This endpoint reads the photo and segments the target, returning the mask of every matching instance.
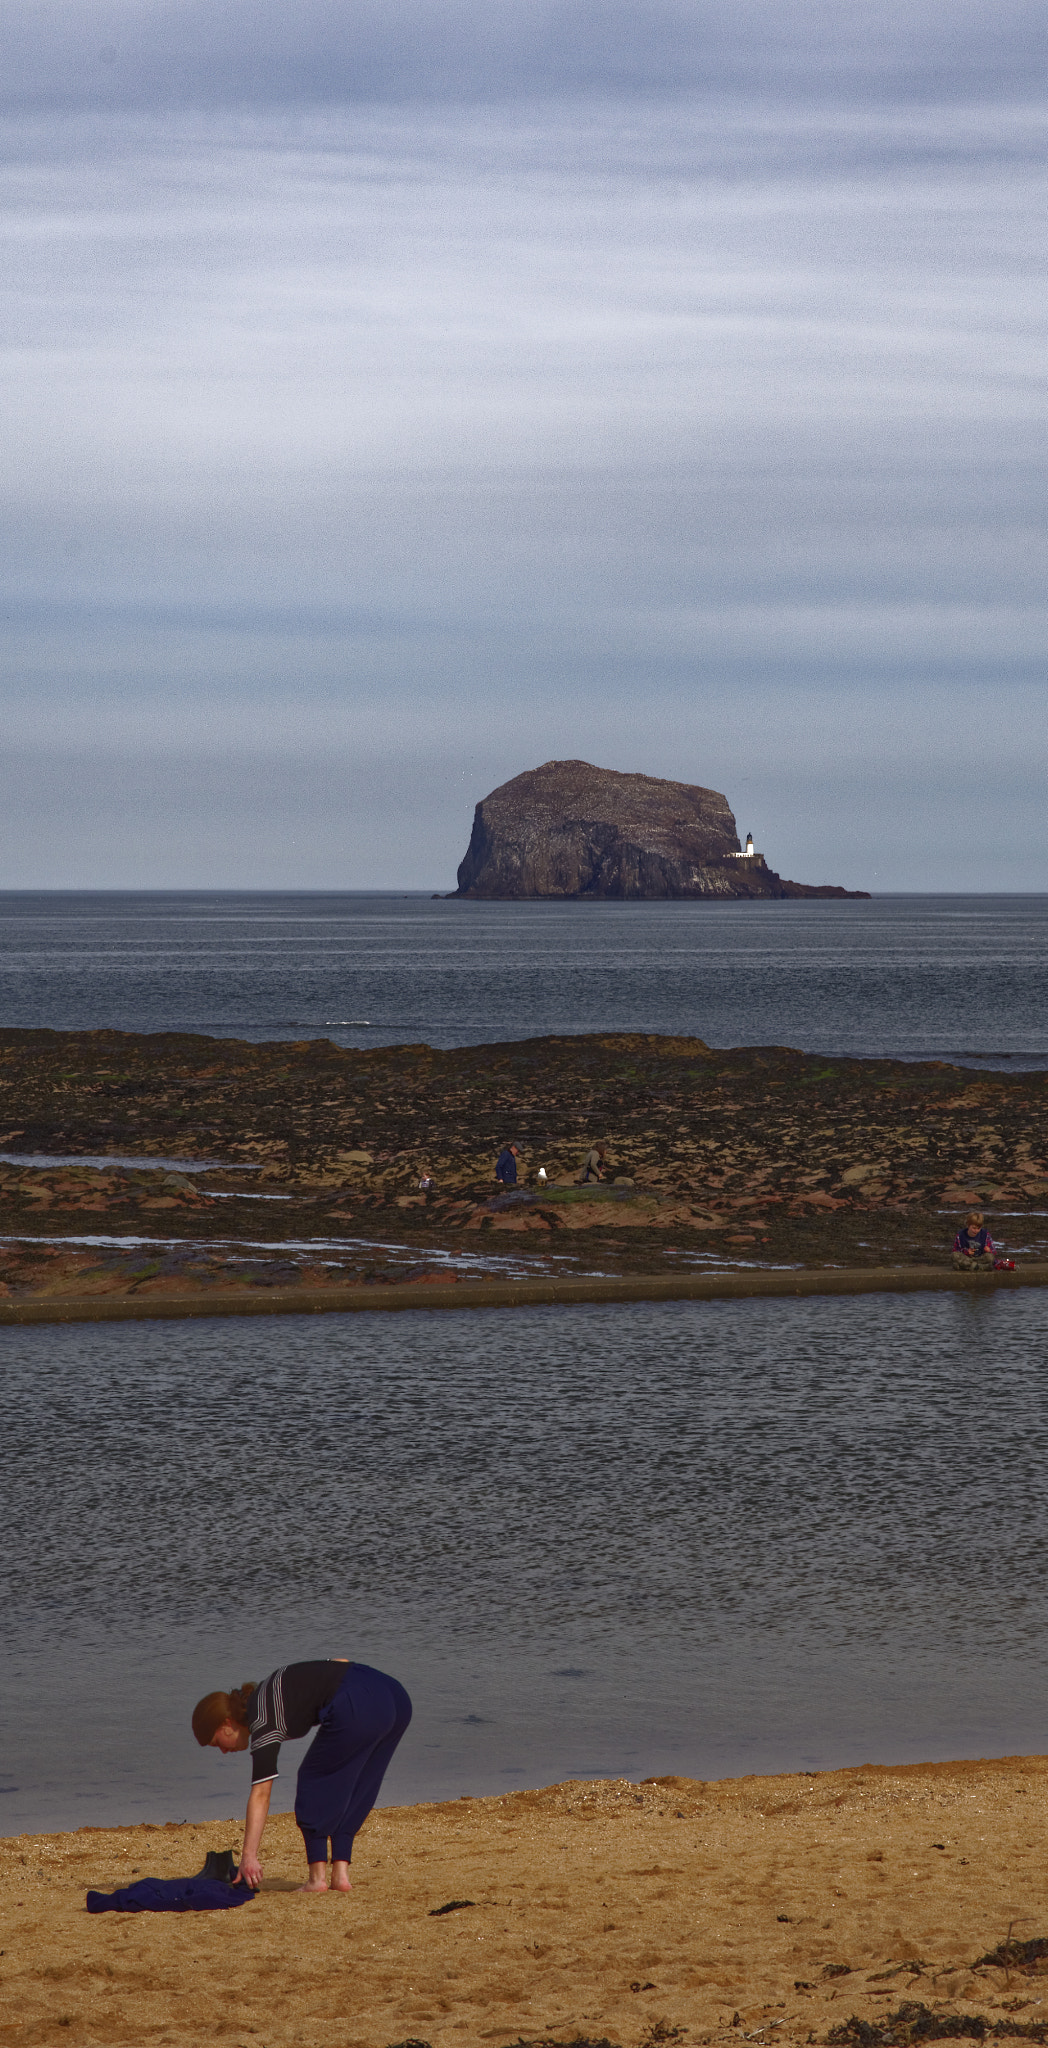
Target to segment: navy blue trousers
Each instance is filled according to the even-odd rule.
[[[411,1700],[399,1682],[369,1666],[351,1663],[337,1692],[320,1714],[318,1731],[298,1771],[295,1812],[309,1863],[326,1862],[330,1837],[332,1860],[350,1861],[353,1839],[375,1804],[388,1764],[411,1719]]]

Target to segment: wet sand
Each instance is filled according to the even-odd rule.
[[[1044,1869],[1048,1759],[1037,1757],[721,1781],[575,1782],[541,1791],[376,1812],[359,1837],[352,1896],[302,1897],[301,1842],[289,1816],[272,1820],[266,1835],[266,1885],[257,1900],[232,1913],[174,1916],[86,1915],[85,1890],[199,1869],[207,1849],[237,1845],[237,1822],[98,1830],[0,1840],[0,2041],[71,2044],[228,2042],[250,2048],[374,2048],[605,2040],[631,2048],[672,2041],[855,2042],[857,2048],[961,2034],[1042,2038],[1048,2031],[1048,1973],[1013,1950],[1005,1966],[979,1962],[1005,1941],[1028,1942],[1048,1933],[1048,1884]]]

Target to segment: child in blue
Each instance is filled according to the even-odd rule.
[[[969,1212],[964,1224],[955,1237],[953,1248],[953,1262],[956,1269],[984,1273],[993,1272],[996,1253],[995,1246],[988,1230],[985,1226],[982,1212]]]
[[[368,1666],[332,1658],[279,1667],[264,1682],[206,1695],[193,1711],[192,1723],[197,1742],[224,1752],[251,1751],[252,1776],[239,1869],[240,1881],[257,1888],[263,1878],[259,1855],[281,1743],[319,1729],[299,1768],[294,1815],[303,1836],[309,1870],[305,1892],[349,1891],[352,1842],[375,1802],[390,1759],[409,1723],[412,1709],[407,1693],[396,1680]],[[331,1844],[331,1881],[327,1876],[328,1840]]]

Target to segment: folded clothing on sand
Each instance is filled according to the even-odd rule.
[[[183,1912],[221,1910],[242,1905],[255,1897],[256,1893],[245,1884],[234,1884],[215,1878],[200,1875],[194,1877],[170,1879],[146,1878],[109,1894],[88,1890],[86,1902],[87,1912],[94,1913],[112,1911],[135,1912]]]

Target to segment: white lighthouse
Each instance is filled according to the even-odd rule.
[[[747,834],[744,849],[729,856],[737,859],[757,859],[761,857],[755,853],[753,836],[751,832]]]

